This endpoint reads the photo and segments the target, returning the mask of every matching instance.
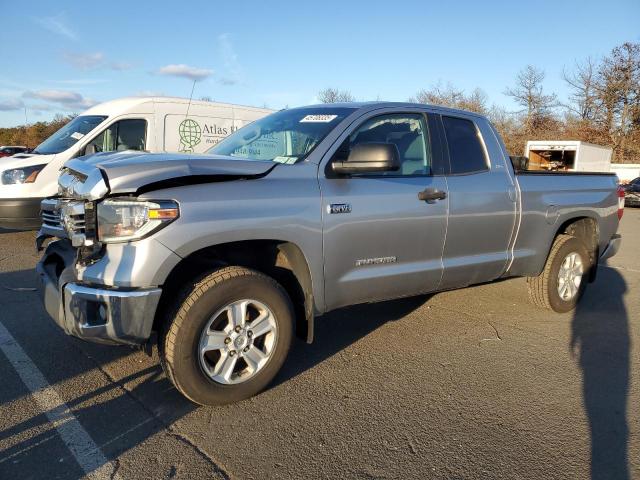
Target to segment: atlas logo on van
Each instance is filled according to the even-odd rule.
[[[223,124],[210,124],[204,123],[203,128],[197,121],[192,118],[186,118],[178,124],[178,131],[180,142],[179,152],[192,153],[197,145],[199,145],[204,137],[207,148],[216,144],[225,137],[239,129],[239,126],[234,125],[230,119],[227,125],[226,119],[222,119]]]
[[[193,152],[193,148],[200,143],[202,135],[202,130],[199,124],[194,120],[187,118],[180,123],[178,129],[180,140],[180,152]]]

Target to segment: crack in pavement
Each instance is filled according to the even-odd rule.
[[[502,339],[496,327],[489,321],[485,322],[492,327],[495,332],[496,338],[486,339],[482,339],[485,340],[499,340],[501,341]]]
[[[191,448],[208,463],[212,466],[214,474],[218,474],[223,478],[227,480],[232,478],[227,472],[216,460],[200,447],[183,434],[175,430],[171,425],[166,422],[151,409],[140,399],[122,383],[110,375],[98,361],[81,348],[74,344],[73,346],[78,350],[94,364],[96,368],[110,383],[114,384],[126,394],[130,398],[138,404],[146,413],[160,424],[167,434],[177,439]]]
[[[506,328],[510,328],[519,332],[538,337],[543,339],[547,339],[559,341],[563,340],[557,336],[545,334],[535,330],[522,328],[516,324],[507,324],[502,326]],[[475,315],[464,311],[460,311],[439,305],[433,305],[432,308],[441,310],[445,312],[453,313],[466,316],[467,317],[474,320],[482,320],[487,321],[481,316]]]
[[[199,446],[192,440],[184,434],[176,431],[171,427],[167,427],[168,434],[174,437],[183,443],[189,446],[195,450],[200,456],[209,462],[215,469],[215,473],[221,475],[224,479],[229,480],[231,478],[227,472],[223,470],[211,456],[203,449]]]
[[[114,480],[117,478],[119,469],[120,469],[120,460],[117,458],[116,457],[113,461],[114,467],[113,471],[110,477],[110,480]]]

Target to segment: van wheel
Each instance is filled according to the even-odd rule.
[[[219,405],[243,400],[259,393],[270,383],[282,366],[290,348],[294,319],[292,306],[289,297],[282,287],[271,278],[256,271],[241,267],[232,266],[217,270],[205,276],[184,292],[173,313],[166,320],[159,339],[159,351],[162,365],[166,374],[180,392],[193,402],[203,405]]]
[[[539,276],[527,278],[529,295],[532,302],[536,305],[560,313],[564,313],[574,309],[585,288],[591,262],[587,249],[583,242],[575,237],[568,235],[559,235],[554,242],[543,271]]]

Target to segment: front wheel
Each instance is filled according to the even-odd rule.
[[[241,267],[226,267],[207,275],[187,291],[177,306],[177,311],[167,319],[159,341],[159,350],[164,370],[179,391],[193,402],[204,405],[217,405],[234,402],[253,396],[261,391],[270,383],[281,367],[288,353],[292,337],[293,323],[293,311],[289,297],[282,287],[272,279],[256,271]]]
[[[554,242],[542,273],[535,277],[528,277],[527,281],[530,299],[535,305],[560,313],[564,313],[574,309],[584,290],[588,276],[590,264],[590,258],[586,246],[578,238],[568,235],[559,235]]]

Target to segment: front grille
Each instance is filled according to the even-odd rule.
[[[51,211],[42,211],[42,217],[43,223],[46,227],[53,228],[61,228],[61,221],[60,217],[59,212]]]
[[[43,232],[60,238],[72,238],[77,235],[85,235],[85,206],[83,201],[67,199],[46,199],[41,204],[42,228]]]
[[[58,207],[58,199],[46,199],[41,202],[42,229],[47,233],[59,237],[66,237],[64,229],[62,225],[60,209]]]

